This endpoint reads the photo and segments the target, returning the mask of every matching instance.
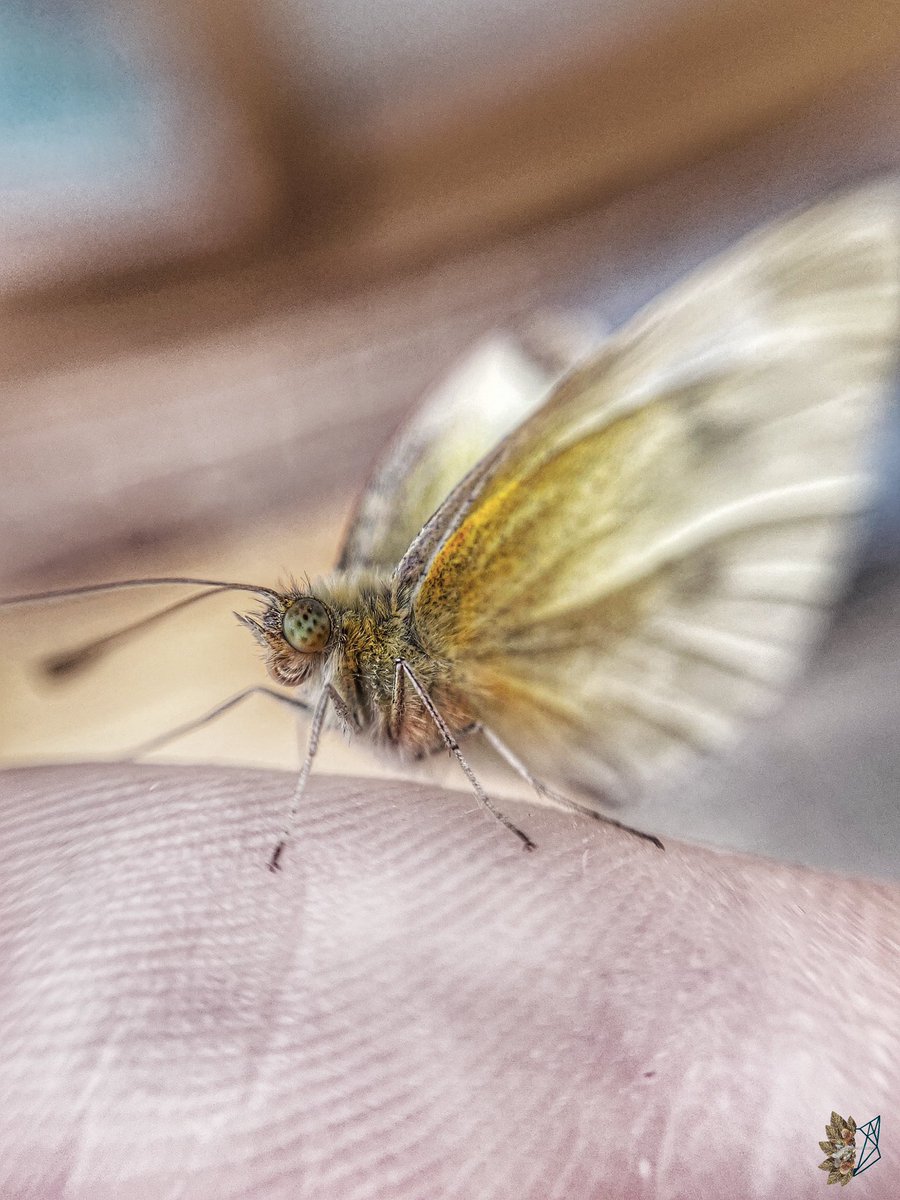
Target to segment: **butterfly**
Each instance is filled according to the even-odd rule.
[[[261,691],[310,716],[309,743],[286,826],[269,863],[277,868],[326,723],[335,722],[404,760],[446,751],[457,758],[480,802],[530,850],[535,844],[488,797],[463,751],[466,740],[481,735],[544,799],[618,824],[604,809],[639,796],[695,756],[721,749],[747,719],[769,707],[797,670],[845,576],[855,525],[872,491],[866,448],[892,379],[900,317],[900,199],[891,180],[832,198],[752,234],[651,303],[545,394],[533,386],[497,388],[496,397],[452,388],[424,407],[389,445],[358,505],[333,575],[314,583],[277,588],[182,578],[127,581],[12,598],[7,605],[132,586],[187,584],[206,588],[149,620],[227,588],[256,593],[262,608],[239,617],[263,650],[269,676],[288,691],[252,687],[144,748],[196,727]],[[83,654],[58,661],[62,672]]]

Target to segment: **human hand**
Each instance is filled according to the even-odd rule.
[[[667,851],[568,814],[516,806],[509,809],[540,845],[528,856],[464,794],[418,785],[320,776],[311,781],[280,875],[264,869],[291,785],[287,776],[246,770],[85,765],[0,774],[0,1195],[48,1200],[129,1200],[172,1196],[368,1200],[733,1196],[820,1195],[818,1140],[832,1107],[864,1119],[900,1105],[898,889],[667,842]],[[884,1195],[897,1191],[898,1169],[885,1160],[877,1167]]]

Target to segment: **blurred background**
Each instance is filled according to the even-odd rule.
[[[834,189],[900,167],[900,15],[893,0],[760,0],[433,0],[410,7],[385,0],[119,0],[5,0],[0,26],[0,593],[150,574],[206,575],[269,584],[288,574],[329,570],[351,505],[378,453],[404,416],[494,329],[522,329],[535,312],[576,307],[597,325],[616,325],[673,279],[762,220]],[[737,754],[628,816],[644,827],[834,868],[900,875],[899,625],[897,423],[878,434],[884,500],[871,525],[862,579],[811,671],[778,717],[754,729]],[[151,610],[164,596],[130,594],[0,615],[0,763],[111,756],[263,678],[255,648],[221,597],[191,609],[78,676],[55,684],[33,671],[34,661]],[[290,716],[256,701],[166,751],[169,758],[294,766],[298,742]],[[317,769],[392,770],[332,737]]]

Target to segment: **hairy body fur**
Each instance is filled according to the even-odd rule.
[[[397,582],[370,571],[350,570],[320,581],[302,593],[295,588],[286,591],[280,601],[270,601],[260,618],[240,617],[265,649],[267,670],[276,683],[300,687],[302,695],[312,700],[329,684],[338,695],[337,715],[377,747],[387,749],[408,760],[432,753],[444,745],[440,733],[422,704],[398,671],[398,663],[405,662],[434,702],[452,732],[460,735],[473,726],[474,716],[459,688],[454,685],[451,664],[428,653],[418,636],[411,604]],[[324,654],[311,656],[293,649],[283,638],[282,623],[285,610],[300,596],[312,596],[325,606],[331,620],[331,636]]]

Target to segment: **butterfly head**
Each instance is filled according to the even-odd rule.
[[[294,593],[269,601],[261,617],[236,614],[266,652],[266,664],[269,674],[277,683],[293,687],[305,682],[323,663],[324,657],[333,645],[337,623],[334,614],[326,604],[313,595]]]

